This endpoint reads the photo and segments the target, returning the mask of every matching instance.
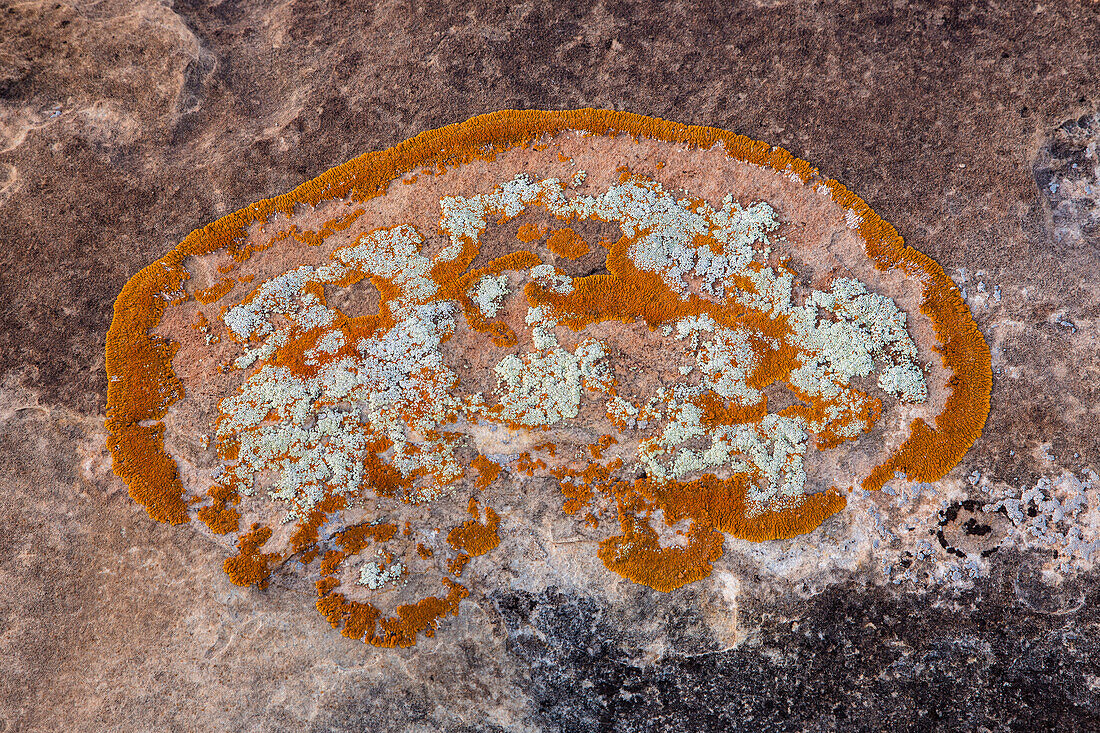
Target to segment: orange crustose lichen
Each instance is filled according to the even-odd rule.
[[[457,580],[503,543],[523,510],[500,501],[500,486],[552,477],[562,508],[610,571],[664,592],[709,576],[726,536],[758,542],[807,534],[846,506],[845,491],[878,489],[897,476],[924,483],[942,478],[978,438],[989,410],[990,353],[954,283],[933,260],[910,247],[857,196],[783,150],[714,128],[692,127],[625,113],[583,109],[573,112],[499,112],[428,133],[338,167],[282,196],[258,202],[190,234],[178,247],[133,277],[119,295],[107,343],[107,427],[115,471],[154,519],[178,525],[193,518],[235,551],[224,563],[233,583],[266,587],[274,572],[314,572],[318,611],[346,636],[380,646],[411,646],[457,610],[469,591]],[[878,452],[847,453],[881,422],[891,426]]]
[[[590,251],[589,245],[570,228],[557,229],[547,240],[547,246],[550,251],[560,256],[570,259],[578,259]]]

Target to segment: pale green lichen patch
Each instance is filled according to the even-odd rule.
[[[358,492],[363,477],[356,460],[368,441],[382,436],[392,445],[391,464],[407,477],[424,471],[434,478],[415,494],[425,501],[463,474],[454,456],[455,439],[445,437],[439,426],[457,418],[498,420],[532,428],[552,427],[577,417],[585,388],[608,396],[607,415],[628,430],[659,424],[656,436],[639,436],[636,460],[655,480],[681,480],[708,470],[751,471],[761,481],[754,498],[797,497],[804,491],[803,459],[810,434],[826,430],[850,438],[869,428],[870,398],[849,386],[853,378],[869,376],[883,362],[878,381],[883,390],[913,403],[925,399],[926,387],[902,313],[888,297],[870,292],[857,280],[836,278],[830,291],[810,290],[799,307],[792,302],[792,272],[759,263],[779,222],[773,207],[763,202],[743,207],[728,195],[718,210],[699,200],[675,199],[657,182],[632,177],[596,196],[568,197],[558,179],[533,180],[521,175],[486,194],[441,199],[440,228],[452,243],[433,260],[421,255],[422,235],[408,224],[375,230],[333,253],[334,266],[299,268],[261,284],[248,301],[225,312],[225,324],[241,342],[264,339],[236,362],[241,369],[269,359],[298,333],[321,330],[304,362],[321,368],[305,377],[267,363],[250,376],[238,394],[223,400],[218,439],[238,438],[239,458],[226,474],[251,489],[249,477],[266,471],[278,474],[268,495],[291,506],[287,520],[307,514],[325,495]],[[747,326],[725,327],[705,313],[678,319],[666,333],[690,344],[688,363],[678,367],[683,377],[698,369],[701,381],[681,384],[640,407],[613,393],[615,374],[602,341],[588,336],[573,352],[559,346],[555,316],[544,306],[527,308],[532,350],[503,356],[493,368],[497,383],[495,407],[481,393],[459,400],[451,390],[459,379],[441,360],[441,344],[455,329],[456,302],[432,300],[439,287],[430,277],[434,264],[456,257],[465,238],[476,239],[494,217],[515,217],[536,203],[564,218],[597,217],[617,222],[626,236],[635,238],[627,252],[638,270],[656,273],[675,291],[687,298],[686,276],[701,277],[704,291],[717,298],[726,293],[755,311],[786,319],[792,329],[788,339],[802,355],[788,380],[801,394],[832,400],[815,419],[770,415],[756,424],[703,426],[700,408],[689,400],[710,391],[735,405],[752,406],[764,397],[751,383],[765,356],[784,344]],[[307,287],[312,283],[334,283],[352,271],[387,279],[401,289],[391,306],[395,325],[348,348],[348,337],[335,316]],[[482,276],[468,292],[485,318],[496,316],[510,292],[507,274]],[[530,268],[526,276],[551,293],[571,294],[573,281],[546,263]],[[683,447],[690,440],[703,440],[704,448]]]
[[[370,589],[375,590],[397,585],[407,574],[407,570],[401,562],[395,562],[388,564],[381,564],[376,561],[368,561],[361,566],[357,584],[362,585]]]

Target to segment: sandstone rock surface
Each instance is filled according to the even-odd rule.
[[[1100,379],[1100,244],[1097,240],[1100,8],[1093,2],[957,6],[761,3],[691,10],[628,2],[590,6],[400,5],[329,7],[306,2],[166,4],[131,2],[9,4],[0,8],[0,242],[0,548],[0,718],[5,730],[943,730],[1089,730],[1100,716],[1097,557],[1090,546],[1100,525],[1095,427]],[[728,129],[785,148],[851,188],[958,282],[993,355],[992,411],[982,437],[932,496],[901,492],[851,498],[848,511],[873,551],[837,553],[848,523],[827,523],[803,540],[732,543],[710,577],[667,594],[612,576],[597,591],[563,580],[518,552],[494,568],[437,636],[404,650],[378,649],[340,637],[312,608],[313,590],[290,581],[262,590],[231,585],[221,571],[224,549],[194,529],[154,524],[111,472],[103,425],[107,386],[102,353],[113,301],[126,280],[200,226],[259,199],[279,194],[345,160],[479,113],[508,108],[566,109],[589,105]],[[581,577],[610,575],[548,500],[539,530],[557,541],[543,544]],[[900,525],[912,506],[923,507],[912,530]]]

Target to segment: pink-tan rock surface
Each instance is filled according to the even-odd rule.
[[[0,730],[927,730],[1089,730],[1100,716],[1095,548],[1100,521],[1095,426],[1100,379],[1100,244],[1096,236],[1100,86],[1096,77],[1100,11],[1095,2],[990,5],[762,3],[689,9],[628,2],[585,6],[256,4],[24,3],[0,6],[0,320]],[[515,485],[506,501],[525,508],[493,562],[470,566],[471,595],[435,636],[405,650],[378,649],[340,637],[312,607],[313,589],[288,576],[263,589],[235,587],[222,573],[223,547],[194,529],[153,523],[112,473],[106,448],[104,342],[114,300],[125,281],[196,228],[263,197],[279,194],[357,155],[496,108],[613,108],[726,129],[784,147],[850,187],[957,281],[993,353],[992,412],[982,436],[958,467],[935,487],[901,485],[873,495],[852,494],[847,512],[800,539],[757,544],[729,539],[711,577],[666,595],[608,573],[575,522],[563,522],[555,487]]]

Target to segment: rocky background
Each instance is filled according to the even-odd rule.
[[[279,194],[360,153],[389,146],[418,133],[497,109],[603,107],[724,128],[786,148],[852,188],[966,288],[994,354],[993,410],[983,436],[950,478],[959,484],[976,470],[988,482],[1019,489],[1100,466],[1096,429],[1100,391],[1100,4],[1089,0],[974,2],[722,2],[702,3],[282,2],[3,1],[0,15],[0,731],[715,731],[1100,730],[1100,582],[1088,561],[1052,574],[1055,550],[997,551],[982,576],[940,586],[888,582],[871,566],[819,585],[742,576],[729,631],[720,637],[700,617],[723,591],[700,583],[667,596],[623,581],[617,601],[558,589],[479,588],[437,638],[405,651],[377,650],[342,638],[295,592],[236,588],[221,573],[222,552],[189,529],[155,525],[111,473],[102,426],[106,393],[103,354],[114,298],[128,278],[198,227],[258,199]]]

